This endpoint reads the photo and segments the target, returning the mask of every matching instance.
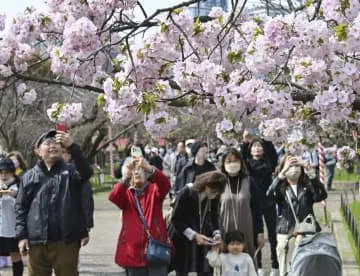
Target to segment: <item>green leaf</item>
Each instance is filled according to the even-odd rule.
[[[342,23],[335,27],[335,34],[337,38],[338,41],[342,41],[346,40],[348,35],[347,32],[348,25],[344,23]]]
[[[288,75],[289,73],[290,75],[290,68],[287,66],[283,68],[284,73]]]
[[[247,53],[250,55],[254,55],[254,54],[256,51],[255,47],[254,47]]]
[[[310,64],[312,63],[310,63],[303,61],[299,63],[301,64],[299,65],[301,65],[306,68],[307,68],[312,65]]]
[[[305,3],[304,7],[307,8],[308,8],[314,4],[316,2],[313,0],[307,0]]]
[[[161,118],[157,118],[155,121],[156,124],[162,124],[166,122],[166,119],[163,117],[159,117]]]
[[[96,105],[99,107],[104,106],[106,101],[105,100],[105,96],[104,94],[100,94],[100,96],[99,94],[96,101]]]
[[[259,16],[254,16],[253,19],[258,25],[261,25],[263,22]]]
[[[161,65],[158,72],[160,78],[161,76],[162,78],[162,76],[164,73],[170,66],[171,65],[170,62],[165,62],[165,63]]]
[[[345,17],[346,13],[346,9],[350,8],[350,1],[348,0],[341,0],[340,3],[341,7],[340,10],[341,8],[341,12]]]
[[[117,96],[115,97],[119,97],[119,91],[120,89],[123,85],[118,78],[114,78],[113,85],[113,90],[112,88],[113,93]]]
[[[297,81],[303,78],[302,77],[302,76],[297,74],[297,75],[294,76],[295,81]]]
[[[241,50],[237,52],[231,51],[229,52],[227,58],[230,63],[240,62],[241,61],[243,56],[243,52]]]
[[[181,14],[183,10],[184,9],[179,8],[172,11],[172,12],[176,14],[177,15]]]
[[[219,23],[222,25],[224,20],[224,16],[222,14],[218,19]]]
[[[147,92],[143,92],[143,97],[142,101],[137,107],[137,112],[141,112],[148,116],[152,111],[153,110],[155,109],[156,105],[157,96],[153,94]]]
[[[139,59],[143,59],[143,55],[141,51],[141,49],[139,49],[136,55],[137,58]]]
[[[204,31],[204,28],[202,28],[202,25],[199,17],[198,16],[195,20],[194,24],[193,25],[193,36],[194,36]]]
[[[256,40],[256,38],[260,35],[264,35],[264,30],[260,28],[255,28],[254,30],[253,39]]]
[[[160,25],[161,29],[161,33],[166,33],[168,31],[169,27],[163,22],[161,22]]]
[[[155,88],[158,92],[163,93],[165,92],[165,85],[164,84],[156,83],[156,88]]]
[[[41,25],[44,26],[45,26],[52,22],[51,18],[48,16],[44,16],[41,20]]]

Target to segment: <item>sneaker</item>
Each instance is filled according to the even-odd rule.
[[[265,273],[263,269],[258,269],[257,273],[258,271],[258,276],[265,276]]]
[[[279,270],[277,269],[272,268],[270,273],[269,276],[279,276]]]

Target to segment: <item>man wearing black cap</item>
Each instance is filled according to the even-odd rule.
[[[207,156],[208,148],[207,144],[197,141],[192,144],[191,153],[193,157],[183,168],[179,175],[177,176],[174,191],[177,192],[182,188],[188,183],[193,183],[196,176],[206,172],[216,170],[215,166],[207,160]]]
[[[35,143],[35,151],[39,158],[38,163],[23,175],[16,201],[16,234],[19,241],[19,250],[24,255],[29,254],[29,276],[50,276],[54,269],[56,276],[78,276],[77,265],[80,245],[85,245],[88,234],[86,230],[84,216],[81,205],[81,195],[83,183],[92,176],[92,169],[82,153],[79,146],[73,143],[68,133],[51,130],[42,134]],[[62,158],[62,147],[67,149],[71,153],[74,163],[65,163]]]

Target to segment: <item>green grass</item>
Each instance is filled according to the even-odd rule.
[[[90,180],[91,184],[93,188],[100,187],[103,185],[99,182],[98,177],[99,176],[95,174]],[[113,184],[115,183],[117,179],[112,177],[110,176],[112,175],[106,174],[104,176],[104,181],[105,183],[103,184]]]
[[[350,208],[352,212],[352,213],[354,216],[359,229],[360,231],[360,201],[357,201],[355,202],[351,204],[350,203]]]
[[[352,248],[354,255],[355,261],[358,267],[360,267],[360,252],[356,246],[355,243],[355,241],[352,234],[350,230],[350,228],[346,221],[344,216],[343,215],[343,220],[345,231]]]
[[[341,169],[337,169],[335,170],[334,181],[339,181],[339,182],[343,181],[348,182],[355,182],[359,181],[359,175],[358,177],[357,173],[351,173],[351,174],[346,171],[347,170]],[[356,172],[356,169],[355,170]]]

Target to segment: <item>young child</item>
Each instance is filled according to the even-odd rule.
[[[21,276],[23,273],[23,264],[21,256],[19,252],[18,246],[18,242],[15,237],[15,199],[17,194],[18,188],[18,180],[15,174],[15,168],[13,162],[8,158],[4,156],[0,156],[0,228],[0,255],[10,255],[12,263],[13,276]]]
[[[226,233],[225,238],[225,248],[228,253],[219,253],[221,245],[213,246],[212,250],[208,252],[207,257],[210,265],[215,268],[221,268],[221,275],[224,276],[257,276],[254,265],[253,261],[249,254],[243,252],[244,250],[245,239],[243,233],[239,231],[234,231]]]

